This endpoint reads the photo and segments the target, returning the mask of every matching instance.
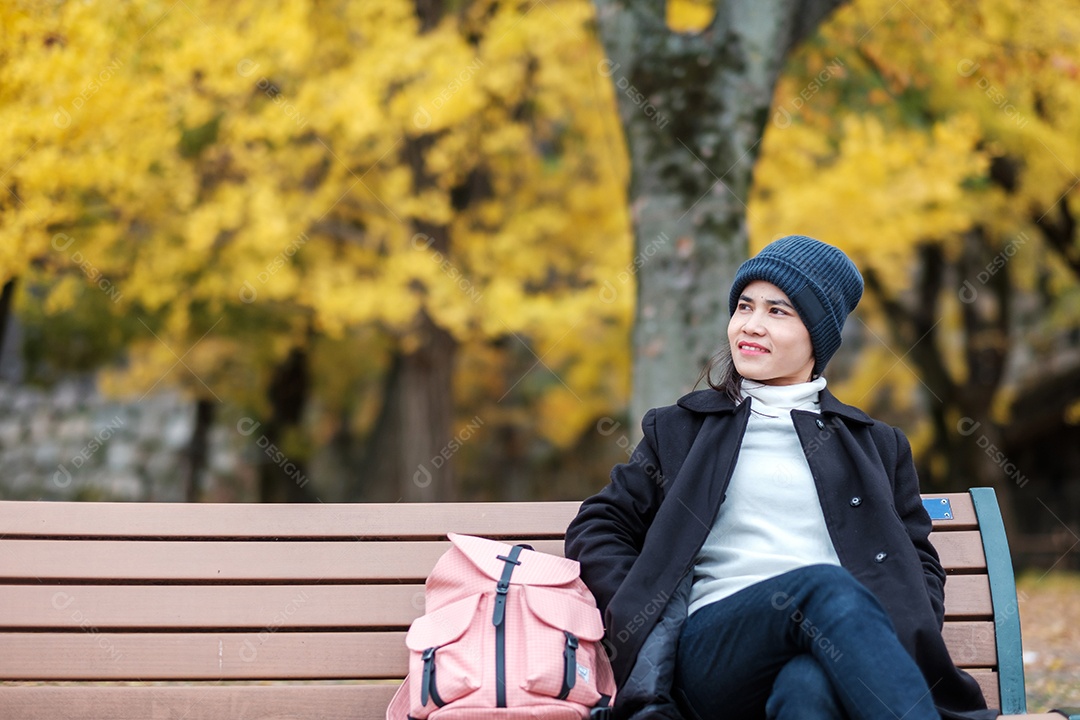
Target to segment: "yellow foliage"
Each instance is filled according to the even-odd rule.
[[[666,26],[674,32],[686,33],[699,32],[705,29],[712,21],[716,13],[716,0],[667,0],[666,5]]]
[[[144,0],[134,5],[7,3],[0,11],[5,50],[0,57],[0,168],[5,197],[0,200],[0,283],[12,277],[48,286],[47,312],[70,312],[88,273],[71,255],[76,251],[120,291],[114,321],[131,324],[147,340],[130,348],[130,370],[110,374],[109,387],[144,392],[156,378],[205,395],[204,378],[224,398],[232,398],[222,353],[244,354],[245,377],[260,380],[306,326],[336,342],[356,337],[359,328],[377,328],[407,351],[422,310],[461,343],[463,356],[510,332],[526,335],[539,353],[555,347],[560,378],[541,425],[554,442],[568,442],[568,432],[627,400],[630,353],[604,358],[606,373],[598,374],[593,342],[625,342],[631,321],[628,302],[604,303],[599,291],[629,260],[631,240],[624,198],[628,169],[610,87],[592,70],[603,56],[592,31],[593,7],[585,0],[555,0],[532,12],[526,3],[469,2],[423,33],[411,1],[314,3],[310,0],[163,3]],[[178,372],[166,346],[186,349],[209,331],[193,352],[199,372]],[[443,226],[449,245],[426,247],[417,227]],[[75,240],[64,252],[52,247],[57,232]],[[259,392],[244,384],[235,395],[250,403]]]
[[[1066,301],[1075,282],[1058,260],[1038,250],[1040,232],[1032,222],[1045,213],[1056,216],[1058,203],[1069,203],[1075,216],[1080,183],[1080,16],[1070,2],[993,0],[976,5],[923,4],[916,7],[884,0],[859,0],[838,10],[822,27],[818,37],[793,56],[775,91],[773,119],[766,129],[749,204],[752,250],[788,233],[807,233],[842,247],[864,269],[874,271],[889,296],[911,305],[918,248],[929,243],[941,248],[948,263],[960,258],[965,234],[976,227],[1008,257],[1010,281],[1016,289],[1032,290],[1038,281],[1054,286],[1053,295],[1060,298],[1047,322],[1074,327],[1080,314]],[[907,345],[888,352],[871,336],[853,376],[841,386],[855,397],[887,392],[890,410],[907,411],[922,389],[916,376],[896,360],[912,350]],[[968,278],[946,275],[937,307],[941,308],[933,340],[954,383],[968,382],[967,344],[983,340],[964,337],[960,288]],[[992,159],[1008,156],[1018,167],[1015,187],[1005,189],[991,173]],[[889,346],[895,343],[872,300],[861,304],[858,313]],[[1013,388],[1007,385],[993,400],[993,416],[1002,422]],[[917,452],[930,442],[932,429],[923,424],[910,430]]]

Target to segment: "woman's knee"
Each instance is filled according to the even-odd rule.
[[[840,702],[829,678],[822,666],[814,657],[808,654],[802,654],[794,657],[783,666],[777,676],[766,704],[766,718],[830,718],[843,717]]]
[[[792,593],[792,598],[800,600],[800,604],[806,608],[813,606],[830,616],[841,616],[851,613],[879,612],[884,615],[885,611],[876,597],[848,571],[842,567],[831,565],[814,565],[803,569],[798,581],[796,591]]]

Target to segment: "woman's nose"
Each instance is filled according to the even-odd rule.
[[[764,329],[763,319],[758,312],[752,312],[746,319],[743,326],[743,330],[748,333],[757,334],[761,333]]]

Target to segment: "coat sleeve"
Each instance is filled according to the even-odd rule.
[[[921,562],[927,591],[940,629],[944,620],[944,591],[945,575],[936,550],[928,538],[933,524],[923,505],[909,441],[901,430],[894,428],[897,444],[896,467],[894,473],[894,500],[897,513],[904,524]]]
[[[663,478],[656,445],[656,409],[647,412],[642,421],[643,438],[637,445],[627,462],[616,465],[611,472],[610,483],[599,493],[585,500],[567,530],[565,538],[565,555],[580,562],[582,579],[595,596],[600,611],[606,617],[607,606],[629,572],[640,552],[647,532],[662,499]]]

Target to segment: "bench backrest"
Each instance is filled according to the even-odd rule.
[[[403,634],[423,609],[423,580],[448,545],[444,535],[450,531],[530,543],[538,550],[561,555],[563,532],[578,509],[578,502],[300,505],[0,502],[0,718],[132,718],[307,717],[382,720],[389,698],[408,667]],[[999,632],[1018,617],[1007,548],[1002,544],[1007,584],[994,596],[979,526],[988,527],[975,490],[976,502],[967,494],[939,495],[951,505],[950,519],[935,520],[933,540],[948,571],[945,636],[955,660],[977,677],[992,704],[999,699],[999,669],[1015,672],[999,655]],[[1023,701],[1022,666],[1018,686]],[[1015,653],[1020,653],[1017,622]],[[1007,711],[1023,712],[1015,703]]]

